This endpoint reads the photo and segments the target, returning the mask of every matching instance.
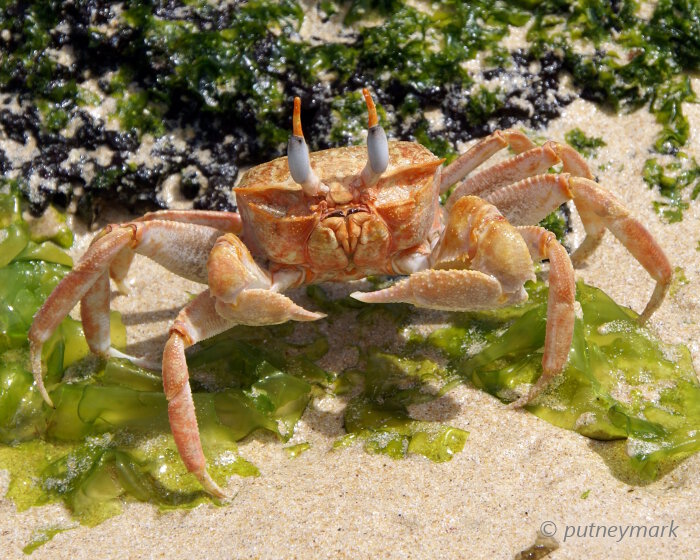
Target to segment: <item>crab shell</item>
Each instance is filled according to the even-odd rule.
[[[305,270],[307,280],[351,280],[375,273],[391,273],[391,258],[422,243],[441,226],[441,211],[439,203],[439,172],[442,161],[420,144],[409,142],[389,142],[389,167],[374,185],[364,186],[359,176],[367,160],[366,146],[356,146],[326,150],[310,153],[310,164],[329,192],[309,198],[291,178],[286,156],[249,169],[235,190],[238,206],[243,222],[243,239],[254,256],[271,261],[271,268],[298,267]]]

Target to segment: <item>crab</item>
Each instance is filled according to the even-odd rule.
[[[585,161],[572,147],[549,141],[539,147],[517,130],[496,131],[447,165],[419,143],[387,140],[368,90],[363,91],[369,114],[367,145],[309,152],[301,127],[300,98],[294,98],[293,129],[286,156],[249,169],[235,190],[238,212],[168,210],[150,213],[138,219],[104,227],[72,271],[57,286],[35,316],[29,333],[31,366],[38,389],[49,406],[53,404],[43,382],[42,346],[77,303],[90,351],[104,357],[129,357],[109,346],[110,276],[121,291],[134,253],[147,256],[174,273],[209,286],[182,309],[170,327],[162,358],[162,376],[172,434],[183,462],[211,495],[224,498],[227,494],[208,474],[191,393],[184,349],[237,325],[269,325],[292,321],[315,321],[325,316],[296,304],[283,292],[305,284],[351,281],[378,274],[404,277],[392,285],[374,292],[353,292],[352,297],[367,303],[406,302],[422,308],[455,311],[485,310],[521,303],[528,297],[523,285],[534,278],[534,262],[549,260],[549,294],[541,376],[528,392],[509,405],[520,408],[533,400],[565,366],[572,342],[575,314],[575,281],[572,263],[582,262],[600,243],[605,229],[609,229],[657,282],[639,321],[644,322],[661,304],[670,285],[672,270],[666,255],[644,226],[609,192],[596,183]],[[574,203],[587,235],[571,257],[550,231],[534,225],[569,199]],[[485,169],[473,172],[499,151],[509,147],[516,155]],[[439,197],[453,188],[444,206]],[[559,163],[562,173],[548,172]]]

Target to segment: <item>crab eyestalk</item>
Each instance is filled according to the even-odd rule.
[[[300,111],[301,102],[299,97],[294,97],[293,125],[293,133],[288,143],[288,163],[291,177],[296,183],[300,185],[307,196],[315,196],[319,194],[321,190],[321,184],[319,179],[310,166],[309,154],[309,150],[304,138],[301,126]]]
[[[378,123],[377,111],[371,96],[368,90],[365,87],[362,91],[367,105],[369,117],[368,122],[368,136],[367,140],[368,156],[368,161],[361,174],[362,181],[365,186],[370,186],[376,183],[387,168],[389,159],[388,142],[384,129]]]

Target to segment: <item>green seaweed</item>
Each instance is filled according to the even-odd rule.
[[[700,388],[687,347],[665,345],[636,323],[637,314],[618,306],[600,290],[578,282],[577,295],[584,317],[576,321],[574,339],[565,371],[544,394],[528,407],[530,411],[555,425],[601,440],[626,439],[631,468],[643,479],[655,479],[660,469],[700,450]],[[496,330],[481,330],[474,334],[450,331],[446,335],[448,343],[435,344],[433,340],[445,338],[437,331],[426,342],[443,350],[451,358],[450,367],[459,376],[506,402],[511,401],[537,379],[541,371],[541,349],[544,342],[546,303],[524,307],[520,316]],[[484,347],[472,356],[455,350],[464,347],[464,338],[477,341]]]
[[[539,224],[540,226],[545,228],[554,233],[560,243],[565,244],[565,237],[569,230],[568,220],[566,215],[562,209],[557,209],[542,220]]]
[[[22,548],[23,552],[28,555],[51,540],[56,535],[72,529],[69,527],[50,527],[38,530],[33,534],[32,539],[27,545]]]
[[[607,145],[602,138],[586,136],[582,130],[578,128],[574,128],[565,134],[565,138],[566,142],[582,154],[588,157],[594,156],[597,152],[597,149]]]
[[[413,359],[393,355],[371,348],[364,360],[362,369],[345,372],[346,378],[361,383],[364,387],[361,393],[349,401],[344,416],[344,426],[347,434],[336,442],[335,447],[344,447],[355,441],[362,441],[365,449],[373,453],[382,453],[396,459],[404,457],[410,453],[417,453],[435,462],[446,462],[463,449],[468,435],[467,431],[437,423],[416,420],[411,417],[407,406],[432,401],[439,396],[437,392],[428,390],[427,384],[432,381],[445,383],[446,372],[428,359]]]
[[[689,160],[685,157],[675,160],[664,167],[653,158],[646,160],[643,173],[644,180],[650,188],[657,188],[665,200],[654,201],[654,208],[664,219],[670,223],[678,222],[682,220],[683,211],[690,207],[690,202],[695,200],[700,194],[700,167],[694,158]]]
[[[284,449],[287,454],[289,458],[293,459],[299,457],[303,453],[308,450],[312,446],[307,442],[303,442],[301,443],[285,447]]]

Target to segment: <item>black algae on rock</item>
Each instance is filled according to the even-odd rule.
[[[198,208],[233,209],[230,193],[240,169],[283,155],[291,123],[291,98],[301,95],[303,124],[312,150],[361,142],[366,119],[359,88],[370,87],[378,101],[381,119],[390,137],[419,141],[441,156],[454,158],[459,143],[482,137],[499,128],[525,125],[538,129],[557,117],[573,97],[561,91],[560,76],[567,71],[582,96],[616,108],[634,108],[646,104],[665,128],[654,150],[676,154],[689,135],[680,104],[695,97],[683,72],[699,66],[698,8],[681,0],[662,0],[649,21],[638,18],[632,1],[591,8],[589,0],[532,5],[515,0],[479,0],[467,3],[444,0],[427,12],[398,2],[317,2],[306,9],[317,12],[321,27],[309,37],[301,31],[305,15],[300,3],[289,0],[212,4],[175,1],[133,0],[117,5],[97,0],[67,2],[53,1],[7,2],[0,18],[0,89],[0,136],[9,142],[0,161],[6,179],[16,180],[34,212],[41,212],[48,203],[94,207],[89,216],[99,212],[99,201],[115,201],[135,210],[167,207],[170,199],[162,194],[164,182],[174,175],[198,177],[182,181],[182,194]],[[510,52],[500,45],[513,29],[529,24],[528,44]],[[600,47],[612,31],[621,52],[642,53],[625,59]],[[592,43],[591,55],[580,55],[571,49],[572,40]],[[444,125],[437,130],[424,115],[440,111]],[[482,62],[470,71],[466,63],[478,56]]]

